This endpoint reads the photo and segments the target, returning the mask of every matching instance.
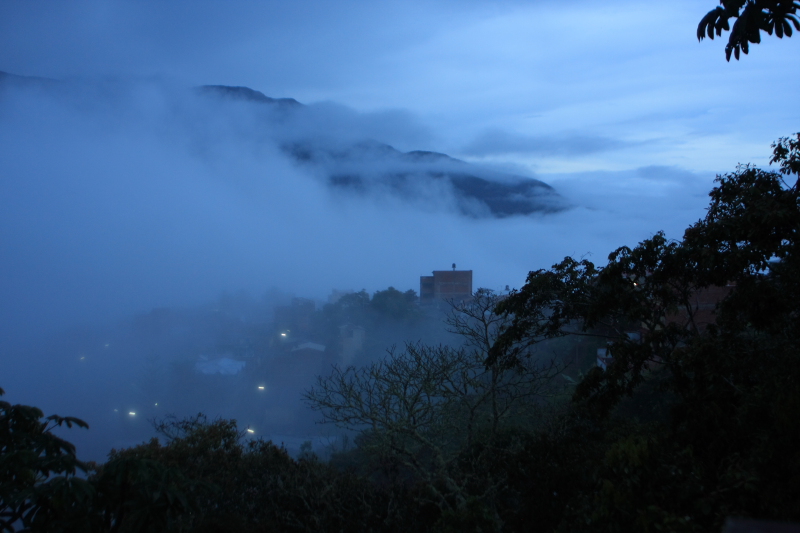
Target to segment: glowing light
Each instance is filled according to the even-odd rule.
[[[253,434],[254,432],[255,431],[251,429],[247,429],[247,432]]]
[[[81,356],[80,359],[80,360],[84,360],[85,358],[85,356]]]
[[[155,406],[158,406],[158,404],[156,401]]]
[[[263,386],[258,386],[259,391],[260,390],[264,390],[266,388]]]
[[[286,333],[281,333],[282,338],[283,337],[286,337]]]
[[[132,411],[128,413],[130,416],[135,416],[136,414],[135,412]]]

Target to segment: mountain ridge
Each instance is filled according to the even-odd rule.
[[[199,96],[221,102],[268,107],[270,113],[251,115],[271,132],[279,150],[297,166],[320,178],[333,193],[370,200],[382,196],[390,196],[418,208],[451,211],[470,218],[501,218],[559,212],[569,207],[565,200],[549,185],[534,178],[501,172],[463,161],[443,153],[420,149],[403,152],[362,132],[347,122],[350,111],[327,114],[317,104],[306,105],[293,98],[273,98],[248,86],[204,85],[193,88]],[[24,90],[33,87],[62,90],[69,82],[40,77],[22,76],[0,71],[0,84]],[[233,121],[242,116],[238,110],[230,116]]]
[[[479,218],[486,217],[503,218],[511,216],[553,213],[567,208],[566,203],[553,187],[537,179],[484,169],[439,152],[424,150],[400,151],[388,144],[373,140],[366,140],[346,147],[331,149],[306,141],[283,143],[280,149],[300,164],[315,164],[328,167],[328,184],[335,188],[361,195],[367,195],[376,188],[387,189],[396,195],[411,200],[419,196],[426,180],[432,184],[450,186],[458,210],[462,215]],[[243,86],[205,85],[198,89],[206,95],[259,104],[273,105],[284,111],[300,110],[307,107],[293,98],[272,98],[259,91]],[[379,176],[369,175],[363,171],[354,171],[353,167],[365,167],[382,157],[397,164]]]

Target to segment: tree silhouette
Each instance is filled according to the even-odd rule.
[[[793,32],[792,26],[800,32],[800,22],[797,17],[797,11],[800,7],[800,2],[793,0],[720,0],[720,5],[706,14],[699,23],[697,30],[698,41],[706,37],[713,40],[715,36],[721,36],[723,31],[730,31],[729,41],[725,48],[726,60],[730,61],[731,53],[738,60],[740,56],[740,51],[746,54],[749,52],[749,43],[761,43],[761,30],[771,35],[775,33],[778,38],[791,37]],[[731,18],[736,19],[732,27],[729,22]]]

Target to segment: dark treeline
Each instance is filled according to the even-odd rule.
[[[37,408],[0,402],[0,519],[5,530],[92,531],[719,531],[727,517],[800,522],[800,328],[800,207],[800,134],[775,143],[772,161],[781,172],[770,172],[746,165],[718,178],[706,216],[686,230],[681,241],[669,241],[660,233],[634,247],[615,250],[604,267],[568,258],[548,270],[531,272],[524,287],[505,296],[479,289],[472,300],[453,304],[444,324],[458,342],[409,342],[380,357],[353,354],[349,365],[340,361],[305,389],[305,402],[328,422],[349,432],[323,460],[308,443],[295,458],[271,442],[251,438],[233,419],[163,417],[154,424],[160,438],[111,452],[104,464],[80,462],[72,445],[50,432],[56,426],[85,425],[80,419],[44,416]],[[307,342],[320,343],[353,326],[377,331],[391,323],[414,323],[424,314],[411,294],[390,289],[373,295],[351,292],[315,314],[307,325],[276,320],[269,336],[278,348],[306,325]],[[290,318],[302,301],[285,311]]]

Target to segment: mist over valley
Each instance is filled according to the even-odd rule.
[[[533,177],[506,166],[465,162],[436,151],[421,119],[397,112],[363,113],[329,102],[302,104],[291,98],[271,98],[251,88],[216,85],[185,87],[162,80],[76,79],[64,81],[3,74],[0,84],[0,140],[4,169],[2,185],[2,346],[7,389],[17,400],[85,418],[92,431],[70,436],[90,458],[100,460],[109,448],[133,445],[152,434],[149,419],[170,413],[185,417],[199,412],[236,419],[295,448],[307,437],[331,431],[317,427],[299,397],[315,377],[340,360],[338,331],[305,336],[328,356],[296,370],[280,365],[287,353],[268,343],[276,334],[275,308],[297,297],[310,299],[320,317],[332,289],[419,291],[419,276],[454,263],[475,272],[475,287],[501,288],[520,284],[529,268],[546,266],[569,254],[605,254],[616,246],[650,234],[651,204],[674,196],[680,208],[672,214],[678,227],[702,200],[695,175],[677,168],[655,167],[609,175],[584,173]],[[439,315],[366,330],[369,361],[402,342],[448,339]],[[199,371],[199,361],[233,360],[233,371]]]
[[[799,127],[800,0],[551,1],[547,0],[211,1],[0,1],[0,480],[0,531],[114,532],[403,532],[726,531],[800,525],[800,327],[800,136]]]

